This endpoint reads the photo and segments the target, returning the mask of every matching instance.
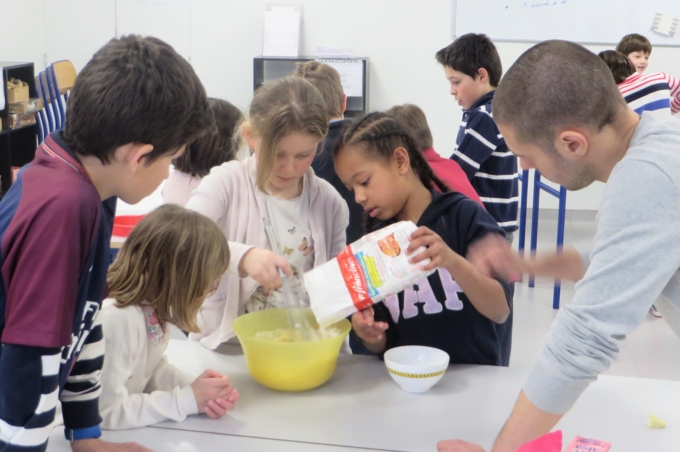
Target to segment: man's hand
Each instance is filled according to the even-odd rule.
[[[483,274],[490,277],[501,277],[513,281],[518,281],[522,274],[531,274],[541,277],[548,277],[576,282],[583,278],[586,270],[580,255],[576,249],[572,247],[564,248],[557,253],[543,255],[530,260],[526,260],[519,256],[499,234],[488,234],[470,246],[467,257],[470,262]]]
[[[481,273],[488,277],[494,278],[499,277],[514,281],[518,281],[523,273],[532,273],[530,262],[525,261],[515,252],[511,248],[505,239],[499,234],[490,233],[472,244],[468,249],[467,258]]]
[[[99,439],[85,439],[72,442],[72,451],[75,452],[153,452],[153,451],[136,443],[128,442],[130,443],[116,443],[103,441]]]
[[[461,440],[448,440],[444,441],[440,441],[437,445],[437,452],[485,452],[481,446],[471,443],[466,442]]]

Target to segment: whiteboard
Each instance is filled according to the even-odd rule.
[[[181,55],[191,62],[191,0],[116,0],[116,28],[118,37],[132,33],[147,36],[153,36],[163,40],[172,46]]]
[[[522,41],[537,42],[550,39],[560,39],[583,43],[604,44],[617,44],[623,36],[632,33],[638,33],[648,38],[653,45],[672,46],[680,46],[680,29],[672,36],[664,35],[651,30],[657,12],[680,19],[680,0],[453,0],[453,36],[460,36],[470,32],[487,34],[492,40],[507,41]]]
[[[62,60],[70,60],[74,65],[78,73],[100,48],[116,35],[115,0],[98,0],[94,2],[90,0],[44,0],[46,18],[45,25],[45,51],[47,64]]]

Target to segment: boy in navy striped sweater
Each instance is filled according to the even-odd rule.
[[[506,234],[506,238],[511,244],[518,225],[518,176],[517,159],[509,150],[492,116],[492,99],[502,73],[501,61],[494,44],[484,34],[470,34],[461,36],[448,46],[436,52],[436,60],[444,66],[445,74],[450,83],[452,94],[464,111],[457,139],[456,147],[451,158],[460,164],[489,212]]]
[[[190,65],[167,44],[155,38],[127,37],[112,40],[99,50],[78,76],[69,98],[65,130],[53,132],[36,150],[34,160],[20,171],[17,179],[0,204],[0,452],[36,452],[45,450],[55,417],[57,401],[61,401],[66,435],[74,452],[149,451],[140,445],[110,443],[100,440],[100,417],[98,404],[104,349],[102,326],[97,316],[101,306],[110,257],[109,250],[117,197],[132,205],[151,194],[168,175],[171,160],[181,155],[186,145],[214,126],[205,91]]]

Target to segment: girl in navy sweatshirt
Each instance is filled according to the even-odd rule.
[[[438,348],[447,352],[452,363],[508,365],[510,354],[513,286],[505,280],[488,278],[464,258],[471,243],[489,233],[505,234],[495,221],[480,205],[459,193],[450,192],[447,186],[435,176],[410,136],[397,121],[381,113],[372,113],[358,120],[346,129],[335,150],[335,168],[343,183],[354,192],[357,203],[361,204],[367,216],[367,231],[377,230],[394,222],[410,220],[420,227],[412,234],[408,254],[423,246],[428,249],[410,258],[415,263],[430,259],[424,270],[437,269],[433,274],[385,301],[353,315],[350,344],[354,353],[370,352],[380,354],[393,347],[407,345],[424,345]]]

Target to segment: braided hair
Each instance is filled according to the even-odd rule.
[[[442,192],[448,192],[449,188],[441,179],[436,176],[418,148],[415,141],[398,121],[381,112],[375,112],[358,119],[346,129],[340,138],[334,150],[334,156],[336,157],[348,146],[360,146],[367,157],[381,159],[388,163],[396,148],[401,147],[407,150],[411,166],[415,174],[426,188],[436,187]],[[366,216],[365,220],[366,230],[371,231],[373,227],[374,219]]]

